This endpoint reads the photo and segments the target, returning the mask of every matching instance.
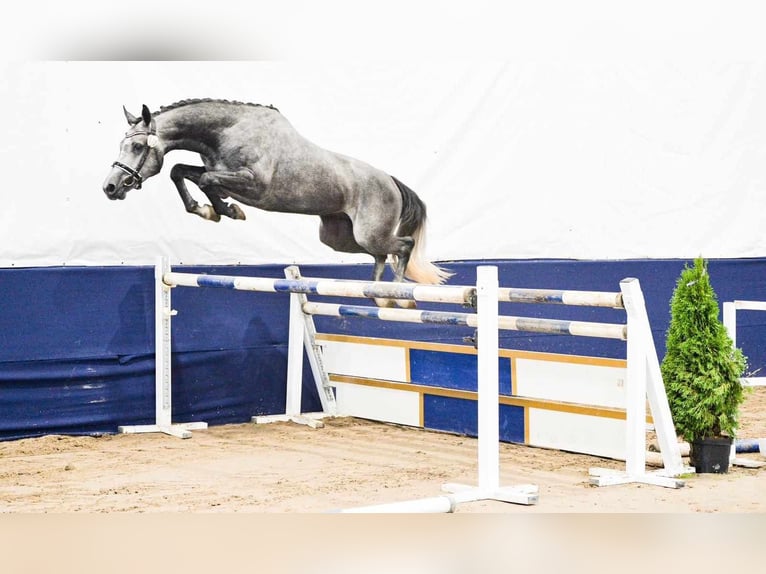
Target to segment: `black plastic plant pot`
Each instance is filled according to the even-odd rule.
[[[709,437],[694,440],[690,444],[690,462],[691,466],[695,467],[696,473],[728,473],[731,446],[733,441],[732,437]]]

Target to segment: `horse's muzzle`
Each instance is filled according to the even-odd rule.
[[[104,181],[102,188],[107,197],[111,200],[120,200],[124,199],[128,191],[132,188],[131,183],[127,180],[131,179],[129,175],[128,178],[120,169],[113,168]]]
[[[111,200],[121,200],[125,198],[128,188],[123,185],[116,185],[113,183],[108,182],[103,185],[103,190],[107,197]]]

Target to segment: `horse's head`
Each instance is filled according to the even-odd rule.
[[[155,122],[148,108],[145,104],[142,109],[141,117],[134,116],[123,107],[124,113],[130,127],[120,145],[120,153],[103,185],[103,189],[109,199],[123,199],[130,189],[140,189],[144,180],[160,172],[163,162],[164,150],[156,130]]]

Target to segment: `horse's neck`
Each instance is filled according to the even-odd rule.
[[[184,106],[179,108],[165,111],[155,116],[155,120],[158,134],[165,147],[165,152],[179,149],[202,153],[216,146],[217,135],[221,129],[230,125],[226,113],[215,113],[215,108],[198,109],[194,106]]]

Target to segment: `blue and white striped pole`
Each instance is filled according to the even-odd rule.
[[[453,303],[474,307],[476,299],[476,286],[429,285],[395,282],[377,282],[313,278],[291,279],[280,279],[167,272],[163,279],[169,286],[207,287],[264,292],[299,293],[314,295],[366,298],[386,298],[441,303]],[[518,288],[498,288],[498,298],[499,302],[543,304],[557,304],[571,306],[587,306],[623,309],[622,293]]]
[[[431,311],[394,308],[382,308],[369,306],[308,302],[303,305],[303,310],[306,314],[339,317],[352,317],[374,319],[385,321],[463,326],[478,328],[479,322],[477,314],[453,312]],[[584,336],[627,340],[627,325],[549,319],[506,316],[498,316],[498,329],[503,330],[525,331],[551,334]]]

